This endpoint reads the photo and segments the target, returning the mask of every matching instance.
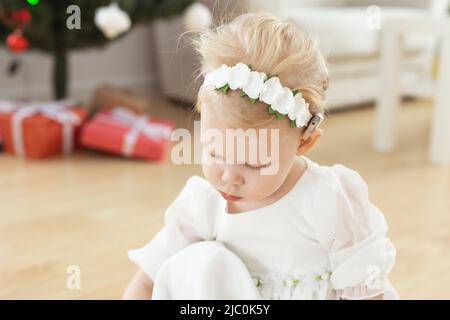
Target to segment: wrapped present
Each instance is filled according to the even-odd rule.
[[[137,113],[143,113],[147,111],[149,107],[148,100],[144,98],[137,95],[130,90],[111,86],[103,86],[96,89],[93,98],[91,102],[91,110],[95,111],[102,110],[106,108],[111,109],[120,106],[131,110]]]
[[[34,159],[46,158],[57,155],[64,154],[70,154],[73,150],[75,146],[81,126],[87,116],[87,112],[74,101],[68,99],[52,102],[39,103],[35,102],[19,102],[0,100],[0,128],[4,143],[4,147],[5,151],[19,156]]]
[[[23,104],[17,101],[10,101],[0,100],[0,116],[3,114],[9,113],[15,110],[21,106]],[[4,141],[2,135],[2,128],[1,130],[2,124],[0,120],[0,151],[3,151],[3,147]]]
[[[112,109],[99,112],[83,127],[80,138],[80,144],[84,147],[127,157],[139,158],[151,160],[159,160],[163,158],[170,143],[170,136],[175,125],[173,121],[151,117],[143,114],[138,114],[122,107],[117,107]]]

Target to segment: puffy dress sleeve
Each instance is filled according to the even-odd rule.
[[[331,285],[336,291],[337,299],[368,299],[384,293],[384,299],[398,299],[398,295],[387,278],[395,262],[396,251],[394,246],[387,236],[387,225],[384,217],[380,210],[369,200],[367,185],[357,172],[342,165],[330,166],[331,176],[335,181],[336,193],[335,203],[337,208],[329,243],[329,258],[331,269]]]
[[[198,176],[194,176],[188,179],[182,190],[176,198],[165,211],[165,226],[157,233],[155,237],[142,248],[131,250],[128,253],[129,258],[135,263],[154,281],[161,266],[167,259],[180,250],[193,243],[211,238],[211,230],[209,230],[209,224],[205,219],[206,214],[205,210],[208,193],[210,189],[207,181]]]

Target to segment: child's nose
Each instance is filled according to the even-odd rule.
[[[224,183],[228,185],[239,186],[243,184],[243,177],[239,174],[236,172],[232,170],[224,170],[222,175],[222,179]]]

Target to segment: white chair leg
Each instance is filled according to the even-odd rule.
[[[440,58],[439,79],[438,79],[436,95],[434,106],[430,140],[429,157],[430,161],[435,164],[450,164],[450,33],[446,33],[443,37],[443,40]]]
[[[374,138],[373,143],[375,150],[383,152],[390,151],[396,146],[396,125],[397,109],[399,108],[400,96],[400,74],[401,68],[400,64],[401,44],[402,37],[394,30],[391,31],[387,24],[382,30],[381,39],[380,76],[380,90],[377,97],[375,114]]]

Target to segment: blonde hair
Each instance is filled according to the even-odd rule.
[[[325,93],[328,86],[328,72],[325,61],[318,49],[318,41],[290,22],[284,22],[273,15],[265,13],[246,13],[235,18],[231,21],[199,33],[197,37],[193,39],[193,46],[200,56],[201,67],[200,72],[200,77],[224,64],[231,66],[239,62],[251,65],[253,70],[278,76],[283,86],[288,87],[292,90],[297,90],[302,93],[305,99],[310,105],[310,113],[320,112],[325,113]],[[274,115],[268,113],[266,108],[261,108],[262,101],[255,105],[233,92],[228,92],[226,96],[239,97],[241,101],[234,113],[247,123],[266,123],[274,119]],[[200,90],[195,108],[200,113],[203,105],[202,101],[207,96],[215,95],[214,100],[223,99],[218,92]]]

